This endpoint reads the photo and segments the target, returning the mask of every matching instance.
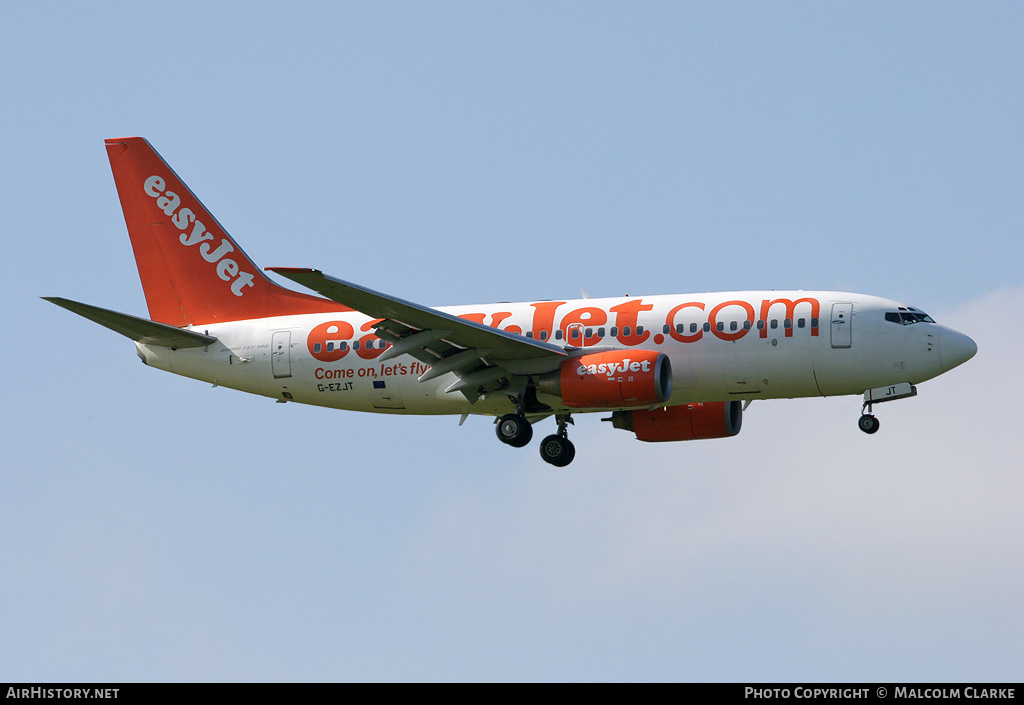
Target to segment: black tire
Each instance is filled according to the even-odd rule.
[[[864,414],[859,419],[858,423],[859,429],[868,434],[873,434],[878,431],[880,424],[876,417],[872,415]]]
[[[562,467],[569,465],[574,459],[575,455],[575,446],[567,439],[564,441],[567,445],[567,451],[565,456],[563,460]]]
[[[518,414],[510,413],[499,418],[496,427],[496,436],[503,442],[513,447],[522,447],[528,444],[532,438],[533,433],[531,424],[526,418]]]
[[[548,463],[557,467],[563,467],[571,463],[575,455],[574,445],[568,439],[558,435],[550,435],[543,440],[540,445],[540,453],[543,460]]]

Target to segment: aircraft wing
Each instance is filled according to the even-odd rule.
[[[460,391],[473,400],[486,393],[509,386],[512,376],[534,374],[555,369],[569,354],[562,347],[511,333],[331,277],[316,269],[270,267],[267,268],[328,298],[381,321],[374,325],[377,335],[391,343],[391,347],[376,359],[383,360],[408,354],[432,367],[419,380],[424,381],[453,371],[459,379],[445,391]]]

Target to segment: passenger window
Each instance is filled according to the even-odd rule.
[[[772,319],[770,323],[770,328],[773,329],[777,329],[778,327],[778,319]]]
[[[354,351],[355,350],[359,350],[360,348],[360,341],[356,340],[358,341],[354,341],[352,346]]]
[[[787,318],[786,320],[785,318],[784,325],[785,329],[791,329],[792,327],[792,323],[793,323],[792,319]]]
[[[629,326],[624,326],[623,329],[623,336],[628,338],[631,334],[631,327]]]
[[[314,348],[313,352],[316,353],[320,353],[322,349],[321,342],[320,344],[319,342],[314,344]]]
[[[743,324],[743,327],[745,331],[749,331],[751,329],[752,325],[750,320],[745,320]]]
[[[644,330],[643,326],[637,326],[636,329],[636,334],[638,335],[642,335],[644,331]]]
[[[805,318],[801,318],[797,320],[797,327],[801,329],[805,327]]]
[[[757,321],[757,325],[756,326],[758,330],[763,330],[765,327],[765,322],[763,319]]]
[[[663,327],[663,334],[669,334],[670,332],[670,326],[666,323]]]
[[[676,324],[676,332],[679,334],[684,334],[685,332],[685,325],[683,324]]]
[[[597,332],[598,336],[602,338],[605,337],[605,330],[603,327],[599,327]]]
[[[690,326],[690,330],[691,334],[696,333],[698,329],[698,325],[695,323],[691,323]]]
[[[738,323],[735,321],[731,321],[730,324],[730,331],[736,331],[738,327]]]
[[[617,337],[618,335],[618,331],[617,327],[613,327],[610,329],[610,333],[612,337]]]
[[[703,324],[703,328],[704,332],[710,332],[711,329],[710,322],[706,322]]]
[[[546,341],[548,336],[548,335],[547,331],[541,331],[539,337],[540,341]]]
[[[559,329],[555,331],[555,339],[558,340],[562,340],[563,338],[563,333],[561,329]]]

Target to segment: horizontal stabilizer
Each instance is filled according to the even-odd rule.
[[[140,343],[175,348],[186,348],[201,347],[216,342],[217,338],[126,314],[58,297],[42,297],[43,299],[62,307]]]

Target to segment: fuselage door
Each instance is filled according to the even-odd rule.
[[[291,331],[274,331],[272,338],[272,348],[271,352],[272,370],[274,379],[292,377],[291,366],[290,352],[291,342]]]
[[[389,380],[372,380],[371,402],[373,407],[379,409],[405,409],[403,398],[397,380],[393,378],[389,378]]]
[[[849,348],[852,344],[852,322],[853,304],[849,303],[836,303],[832,305],[831,326],[831,344],[832,348]]]

